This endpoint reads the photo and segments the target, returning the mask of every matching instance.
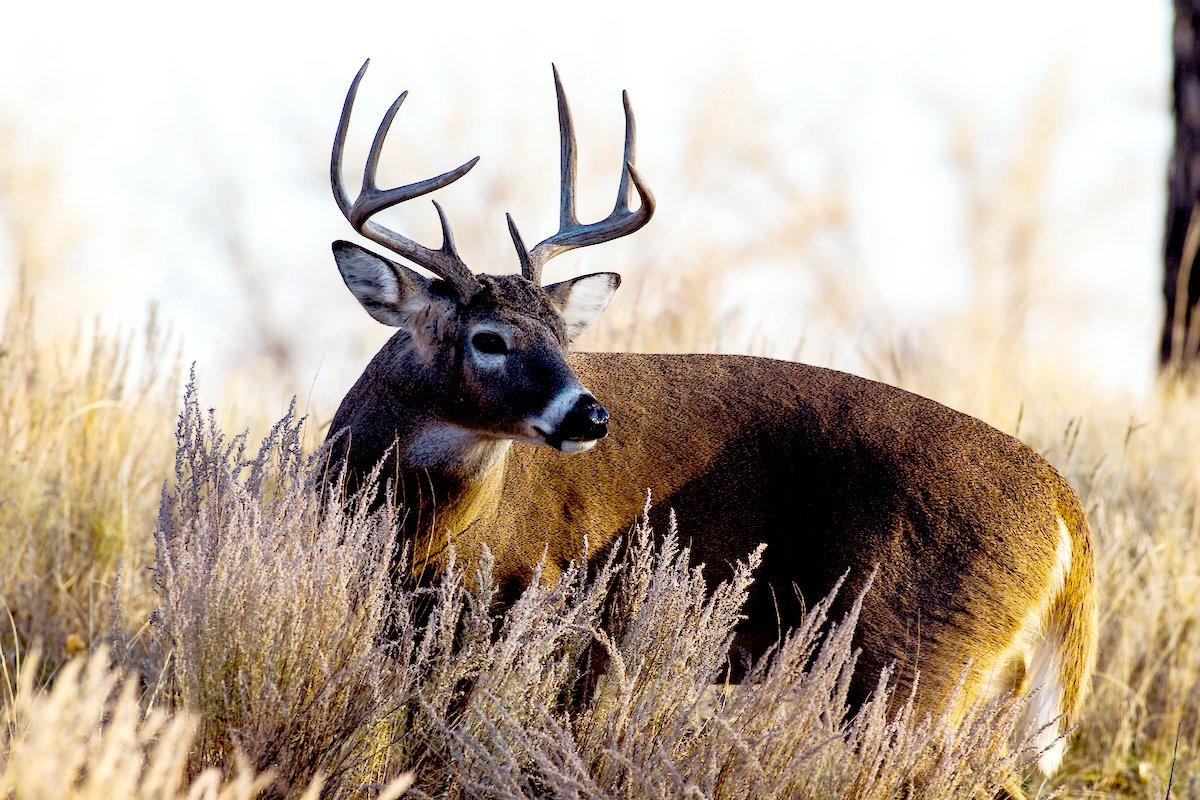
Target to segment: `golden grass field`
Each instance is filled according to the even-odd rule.
[[[750,688],[714,690],[753,564],[734,583],[707,598],[669,532],[634,531],[624,560],[568,574],[556,588],[532,588],[503,620],[488,611],[489,576],[452,573],[431,587],[396,583],[388,572],[394,527],[389,517],[352,506],[345,515],[323,514],[307,462],[331,410],[271,424],[272,411],[199,378],[187,397],[179,349],[154,325],[126,335],[96,330],[66,341],[40,342],[34,332],[35,298],[22,291],[7,310],[0,348],[0,567],[3,721],[0,725],[0,798],[393,797],[403,790],[420,797],[633,797],[988,798],[1033,755],[1007,745],[1015,713],[1004,707],[976,708],[962,724],[882,713],[887,690],[852,719],[842,715],[852,618],[821,634],[821,607],[759,669]],[[1087,506],[1098,549],[1101,637],[1095,685],[1054,785],[1028,783],[1030,796],[1164,798],[1200,798],[1200,534],[1196,503],[1200,463],[1200,397],[1183,382],[1166,383],[1146,398],[1088,386],[1058,353],[996,347],[981,355],[965,343],[982,339],[976,321],[946,328],[937,347],[886,348],[864,354],[869,373],[964,410],[1026,440],[1071,478]],[[627,306],[589,335],[589,348],[646,350],[737,349],[737,343],[712,341],[718,326],[701,279],[692,280],[685,315],[671,307]],[[580,655],[589,647],[606,651],[611,668],[582,707],[567,702],[580,678]],[[604,603],[616,609],[609,631],[597,630]]]

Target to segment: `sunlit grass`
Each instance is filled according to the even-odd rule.
[[[343,518],[308,490],[312,433],[286,420],[259,446],[222,433],[193,396],[178,417],[179,374],[155,330],[124,338],[92,333],[62,347],[40,346],[31,333],[32,305],[24,298],[8,310],[0,359],[0,576],[5,610],[1,639],[9,676],[0,770],[13,797],[63,796],[36,789],[119,746],[121,773],[133,785],[154,771],[158,797],[182,795],[191,781],[211,781],[213,796],[241,797],[237,775],[273,774],[272,792],[297,795],[321,778],[328,796],[358,796],[412,768],[420,791],[437,796],[636,797],[663,785],[668,796],[734,797],[747,785],[762,796],[841,797],[986,796],[1029,759],[1005,747],[1010,709],[980,708],[959,730],[944,720],[886,719],[876,705],[849,721],[841,717],[840,677],[851,665],[844,625],[826,638],[801,630],[762,671],[755,690],[712,693],[745,582],[707,599],[672,544],[643,545],[620,563],[569,573],[556,588],[535,588],[503,619],[488,611],[488,574],[455,574],[426,588],[391,582],[392,522],[363,508]],[[1067,473],[1085,501],[1095,531],[1101,586],[1101,643],[1098,676],[1059,777],[1071,796],[1163,797],[1174,762],[1173,798],[1200,797],[1200,530],[1195,506],[1200,470],[1200,396],[1181,382],[1142,398],[1090,388],[1051,358],[982,358],[942,345],[869,359],[885,377],[1018,433]],[[674,304],[646,302],[590,339],[591,348],[700,349],[719,324],[708,285],[699,280],[676,292]],[[578,698],[582,652],[604,648],[611,669],[581,707]],[[612,592],[641,593],[611,635],[599,634],[599,609]],[[97,652],[108,637],[118,666],[139,676],[130,684],[98,655],[85,666],[70,657]],[[29,748],[38,737],[60,737],[62,752]],[[805,668],[810,651],[826,653],[822,668]]]
[[[153,553],[147,531],[171,455],[170,440],[163,440],[175,414],[178,374],[154,319],[140,333],[113,337],[79,322],[80,332],[59,348],[39,349],[33,336],[34,304],[31,295],[22,292],[6,312],[0,350],[0,554],[0,596],[13,624],[0,627],[0,644],[7,660],[20,648],[39,647],[44,670],[53,670],[67,658],[97,645],[112,625],[124,629],[129,621],[112,619],[112,596],[121,568],[133,578],[122,592],[130,608],[148,609],[147,587],[139,576]]]

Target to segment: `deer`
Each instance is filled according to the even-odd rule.
[[[861,704],[889,666],[902,695],[914,687],[918,705],[933,712],[957,696],[964,704],[1002,696],[1027,696],[1023,725],[1037,743],[1039,771],[1054,774],[1089,684],[1095,657],[1097,619],[1091,533],[1081,500],[1066,479],[1031,447],[979,420],[900,388],[832,369],[750,356],[580,352],[572,343],[600,316],[622,281],[616,272],[598,272],[544,284],[543,269],[557,255],[630,235],[644,227],[655,213],[655,199],[635,165],[636,119],[624,92],[624,152],[615,206],[604,219],[582,224],[576,214],[577,145],[571,114],[557,68],[553,69],[560,140],[559,230],[529,250],[510,214],[506,218],[520,273],[485,274],[472,271],[458,253],[445,210],[433,200],[442,231],[441,247],[429,248],[372,220],[376,213],[450,185],[475,167],[478,157],[440,175],[388,190],[377,186],[377,166],[389,128],[407,94],[401,94],[383,116],[367,155],[360,193],[352,201],[342,181],[342,159],[355,97],[369,60],[349,85],[334,139],[330,178],[336,203],[354,231],[430,275],[346,240],[332,243],[334,259],[346,286],[370,316],[395,330],[344,397],[330,425],[327,443],[348,485],[379,469],[396,495],[408,498],[402,532],[425,568],[443,569],[451,549],[461,565],[476,563],[489,551],[497,584],[520,588],[536,578],[552,582],[573,559],[602,557],[648,508],[652,525],[664,525],[671,514],[710,582],[727,578],[734,563],[765,542],[766,554],[735,640],[742,653],[763,654],[805,611],[805,598],[822,598],[845,575],[853,588],[874,580],[862,603],[855,643],[860,652],[851,699]]]

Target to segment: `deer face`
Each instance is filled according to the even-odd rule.
[[[548,445],[568,454],[588,450],[607,433],[608,413],[572,371],[565,358],[571,342],[600,315],[621,281],[615,273],[591,274],[543,287],[515,275],[478,275],[476,290],[465,301],[442,280],[432,280],[349,242],[335,242],[334,255],[346,285],[373,318],[401,330],[389,343],[395,374],[381,376],[395,384],[397,396],[417,404],[442,423],[489,438],[501,438]]]
[[[634,168],[635,124],[628,96],[623,94],[626,142],[616,201],[610,214],[597,222],[580,223],[575,210],[576,142],[568,104],[556,68],[554,74],[560,134],[560,175],[559,230],[528,250],[510,215],[508,225],[521,266],[521,276],[474,275],[457,253],[450,225],[440,204],[434,202],[442,227],[442,246],[435,251],[370,219],[378,212],[439,189],[461,178],[477,163],[478,157],[436,177],[385,190],[376,185],[376,170],[386,135],[407,94],[401,94],[386,112],[369,151],[358,196],[352,201],[341,179],[343,150],[357,90],[367,66],[365,62],[350,86],[336,132],[331,157],[331,184],[338,207],[357,232],[439,277],[436,281],[347,242],[334,242],[334,254],[346,284],[374,318],[402,330],[388,345],[398,351],[383,360],[395,374],[383,377],[405,387],[404,403],[423,403],[422,412],[446,424],[430,436],[439,441],[484,436],[547,444],[567,453],[585,451],[607,433],[608,414],[568,366],[565,355],[570,342],[602,312],[621,280],[615,273],[597,273],[542,287],[542,267],[557,254],[627,236],[647,224],[654,212],[654,198]],[[636,208],[629,207],[635,190],[639,202]]]

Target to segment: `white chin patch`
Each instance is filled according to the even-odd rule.
[[[561,448],[561,452],[572,455],[588,451],[595,446],[598,440],[592,440],[588,441],[563,441]]]

